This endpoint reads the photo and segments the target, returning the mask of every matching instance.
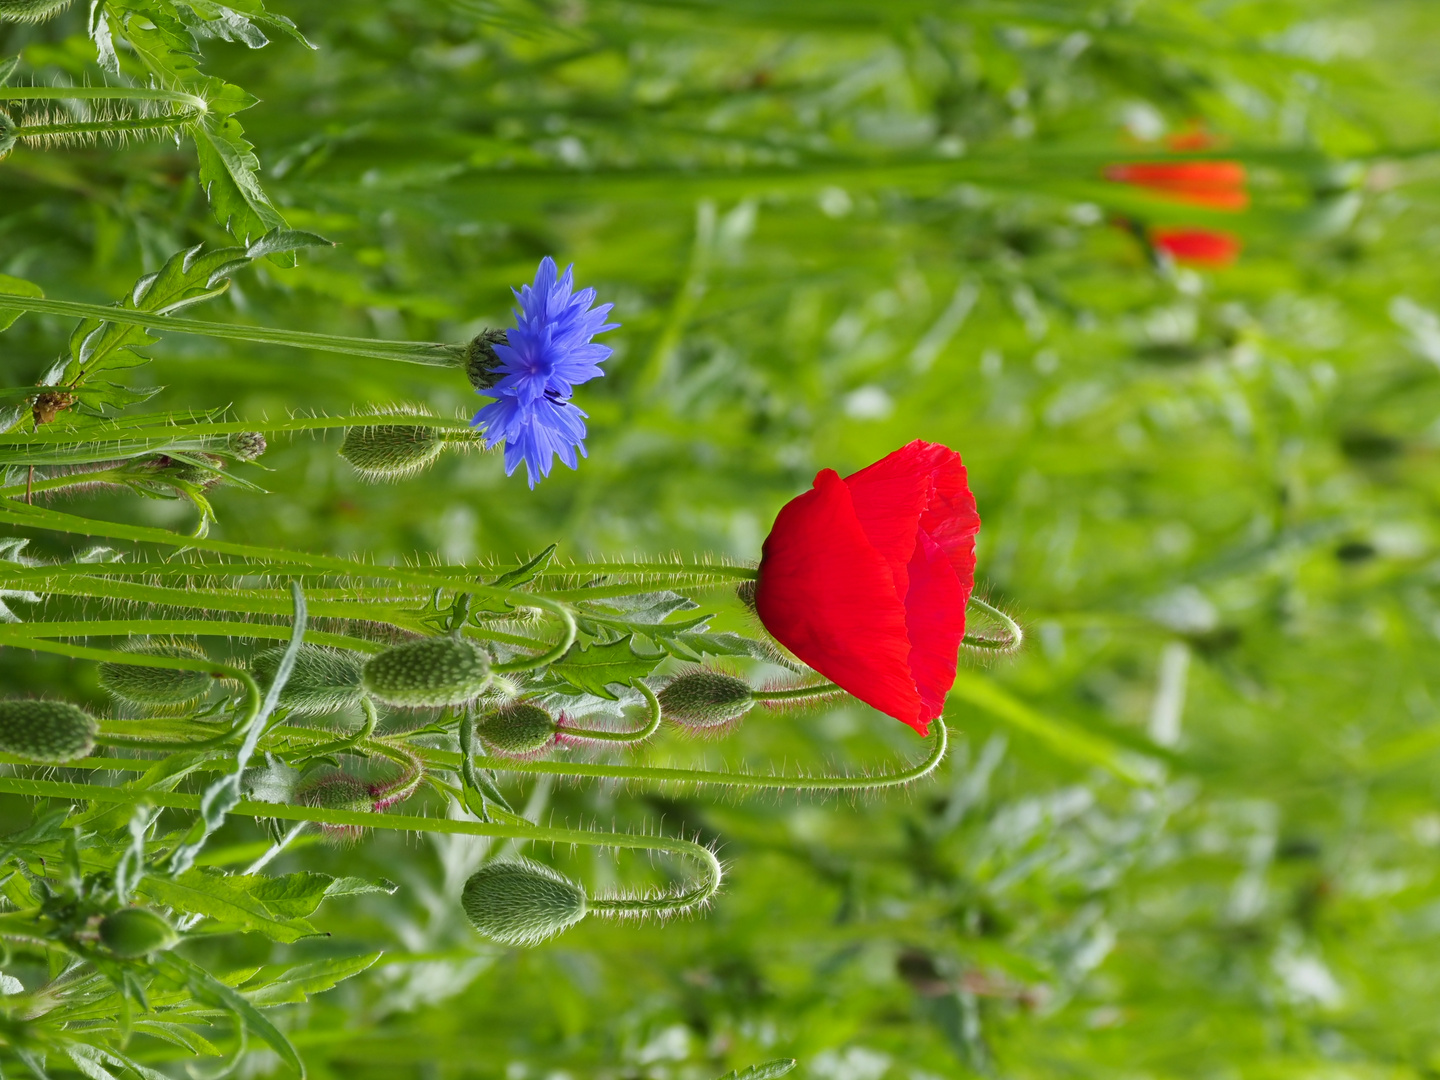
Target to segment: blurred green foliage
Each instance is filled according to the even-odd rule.
[[[1015,662],[963,673],[949,712],[957,747],[941,778],[900,797],[853,803],[640,796],[603,788],[530,786],[532,812],[721,838],[730,881],[707,917],[662,927],[589,924],[532,953],[486,947],[466,927],[454,899],[480,849],[459,837],[300,849],[306,866],[403,883],[399,894],[337,901],[317,922],[331,936],[282,948],[241,935],[206,942],[206,962],[231,967],[386,950],[371,970],[285,1017],[315,1076],[708,1078],[783,1054],[816,1080],[925,1080],[953,1076],[1393,1080],[1440,1076],[1433,1007],[1440,957],[1437,665],[1437,372],[1437,10],[1419,0],[1095,3],[737,0],[275,0],[313,44],[205,41],[205,69],[261,98],[242,118],[272,200],[291,225],[339,242],[290,269],[258,266],[200,316],[344,334],[451,341],[505,321],[509,294],[549,252],[616,304],[615,358],[577,400],[591,415],[590,458],[530,492],[491,455],[447,456],[434,471],[398,486],[365,487],[335,453],[338,439],[272,445],[263,493],[217,491],[217,537],[387,558],[510,559],[559,540],[568,554],[707,550],[753,560],[774,512],[823,466],[850,471],[917,437],[963,452],[983,518],[979,568],[985,594],[1025,620],[1033,643]],[[144,142],[120,148],[16,151],[0,165],[0,272],[38,281],[51,297],[109,302],[183,246],[227,243],[199,188],[194,147]],[[373,361],[169,337],[154,349],[164,408],[230,406],[236,418],[421,402],[450,415],[477,403],[452,374]],[[1106,162],[1143,157],[1198,123],[1250,169],[1252,209],[1233,217],[1162,201],[1102,179]],[[753,714],[726,751],[748,761],[870,763],[915,741],[890,720],[854,705],[778,721]],[[100,80],[80,5],[53,23],[0,29],[0,55],[22,55],[17,80]],[[1155,263],[1121,221],[1228,228],[1245,238],[1240,263],[1212,274]],[[101,702],[91,664],[0,652],[0,686]],[[66,321],[26,315],[0,341],[7,385],[29,386],[66,344]],[[96,512],[175,526],[168,504],[98,500]],[[1073,749],[1080,738],[1142,768],[1138,784]],[[1031,709],[1022,716],[969,703],[995,683]],[[186,1055],[156,1043],[143,1060],[178,1069]]]

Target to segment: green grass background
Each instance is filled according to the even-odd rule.
[[[955,753],[935,781],[877,800],[736,799],[570,787],[525,789],[534,809],[560,820],[683,831],[719,841],[732,876],[706,916],[662,927],[588,923],[534,952],[488,948],[465,925],[453,900],[473,850],[415,838],[289,856],[401,882],[397,896],[339,901],[319,916],[330,937],[288,953],[389,950],[379,967],[286,1018],[317,1077],[708,1078],[782,1054],[816,1080],[924,1080],[960,1076],[1239,1080],[1405,1080],[1440,1076],[1440,844],[1436,491],[1440,443],[1437,9],[1423,0],[961,2],[750,0],[275,0],[317,45],[206,43],[207,67],[263,99],[241,117],[288,220],[339,242],[291,270],[258,268],[198,316],[414,340],[459,340],[508,320],[509,292],[550,252],[616,305],[615,358],[576,398],[590,413],[589,459],[530,490],[491,454],[450,455],[423,478],[365,487],[325,440],[278,441],[264,460],[266,495],[221,490],[216,536],[387,558],[508,559],[559,541],[565,554],[708,551],[753,560],[775,511],[825,466],[848,472],[917,437],[961,451],[981,508],[981,590],[1025,621],[1031,643],[1013,662],[963,669],[961,688],[998,684],[1032,711],[1004,716],[952,696]],[[51,297],[109,302],[180,247],[219,240],[185,146],[16,152],[0,165],[0,271],[37,280]],[[163,382],[162,408],[230,406],[236,418],[419,403],[452,415],[479,402],[453,374],[368,360],[167,337],[138,381]],[[1101,179],[1104,163],[1145,154],[1140,141],[1200,122],[1250,167],[1253,208],[1233,217],[1156,202]],[[748,762],[869,765],[919,749],[901,725],[857,705],[793,717],[754,715],[728,743],[666,750]],[[1153,265],[1118,219],[1233,229],[1247,246],[1232,270],[1168,272]],[[0,29],[0,56],[22,52],[27,77],[85,79],[94,55],[78,8],[51,25]],[[0,653],[0,686],[101,702],[91,664]],[[0,339],[0,379],[26,386],[65,345],[63,320],[26,316]],[[170,504],[98,499],[87,510],[179,527],[189,520]],[[237,938],[207,945],[222,966],[266,963],[270,945]],[[1150,782],[1134,783],[1114,766],[1140,760]],[[613,862],[578,860],[600,882]]]

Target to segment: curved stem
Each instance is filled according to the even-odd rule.
[[[554,844],[657,851],[689,858],[700,864],[702,872],[699,882],[670,896],[654,898],[646,911],[626,911],[622,905],[632,902],[621,898],[596,900],[602,913],[625,914],[673,914],[705,902],[718,890],[724,872],[713,852],[698,843],[677,838],[538,826],[527,823],[488,822],[346,810],[242,800],[229,807],[229,813],[259,819],[267,818],[352,828],[467,835]],[[32,797],[122,803],[134,798],[135,793],[129,789],[0,775],[0,793]],[[155,806],[193,811],[201,809],[202,796],[150,789],[144,795]]]
[[[362,749],[386,757],[401,767],[401,773],[394,778],[382,784],[373,785],[369,791],[375,802],[375,809],[379,810],[409,798],[420,787],[425,775],[423,763],[419,756],[403,745],[387,740],[371,740],[364,743]]]
[[[701,864],[701,877],[682,888],[666,892],[629,896],[591,897],[587,907],[590,913],[606,917],[629,918],[666,917],[688,911],[705,904],[718,892],[723,876],[723,866],[710,848],[695,844],[689,855]]]
[[[649,713],[645,726],[635,731],[621,731],[563,726],[559,729],[561,735],[596,741],[616,743],[637,743],[649,739],[659,730],[662,720],[661,706],[654,692],[643,681],[635,680],[630,685],[640,691],[646,700]]]
[[[969,599],[969,604],[977,607],[1001,623],[1008,637],[1004,639],[987,638],[982,636],[973,636],[967,631],[962,644],[977,649],[1005,653],[1016,652],[1024,642],[1024,632],[1020,625],[1006,613],[982,600],[973,596]]]
[[[361,727],[351,735],[311,749],[303,757],[295,760],[304,761],[315,757],[347,751],[371,739],[378,722],[378,714],[371,698],[367,695],[361,698],[361,705],[364,717]]]
[[[211,322],[173,317],[104,305],[0,294],[0,310],[42,313],[141,327],[152,330],[190,334],[220,339],[277,345],[439,367],[456,368],[463,366],[467,349],[465,344],[416,343],[352,337]]]
[[[492,670],[498,673],[527,671],[548,665],[563,656],[575,642],[578,630],[574,615],[569,607],[544,597],[526,593],[517,593],[506,599],[514,606],[538,608],[558,615],[564,624],[565,632],[561,641],[546,651],[537,656],[492,665]]]
[[[818,684],[773,691],[752,691],[752,697],[758,701],[787,701],[834,694],[844,692],[836,684],[828,682]]]

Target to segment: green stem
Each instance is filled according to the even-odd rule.
[[[1000,622],[1007,636],[1002,639],[990,638],[982,636],[973,636],[967,632],[964,637],[963,644],[976,649],[1001,653],[1013,653],[1020,648],[1024,640],[1024,631],[1018,623],[1003,611],[972,595],[968,603],[978,608]]]
[[[103,484],[122,485],[128,477],[118,470],[102,470],[88,473],[75,473],[7,487],[0,487],[0,498],[26,499],[33,495],[76,486],[95,484]]]
[[[580,728],[566,725],[559,730],[564,736],[596,741],[618,743],[636,743],[645,741],[651,737],[659,730],[662,720],[661,706],[654,692],[643,681],[635,680],[630,684],[640,692],[646,700],[649,714],[645,725],[636,731],[622,731]]]
[[[460,419],[448,419],[420,414],[394,414],[377,413],[343,417],[305,417],[279,421],[266,420],[222,423],[200,422],[164,425],[151,428],[115,426],[114,439],[139,440],[203,439],[253,432],[265,434],[289,434],[357,427],[401,427],[406,426],[429,427],[460,433],[471,431],[470,421]],[[57,422],[29,433],[0,435],[0,444],[78,441],[76,429],[60,426]],[[104,444],[103,436],[107,428],[85,430],[86,441]],[[55,389],[51,387],[35,387],[27,396]]]
[[[576,640],[578,630],[574,615],[569,607],[547,598],[517,591],[508,597],[509,602],[515,607],[528,607],[547,611],[560,617],[565,631],[560,642],[536,656],[493,665],[492,670],[498,673],[520,672],[533,670],[547,665],[559,659],[567,653]]]
[[[325,755],[344,752],[370,740],[378,723],[378,714],[372,700],[368,695],[361,698],[361,704],[364,717],[361,727],[351,735],[311,749],[303,758],[296,759],[296,763]]]
[[[199,335],[218,339],[277,345],[439,367],[454,368],[463,366],[467,350],[466,344],[395,342],[391,341],[219,323],[172,317],[105,305],[0,294],[0,311],[30,312],[97,320],[101,322],[139,326],[151,330]]]
[[[781,690],[765,691],[752,691],[752,697],[758,701],[784,701],[802,699],[810,697],[825,696],[843,692],[840,687],[830,682]]]
[[[208,112],[208,105],[204,98],[181,91],[151,88],[95,86],[75,87],[16,86],[12,87],[0,87],[0,101],[29,100],[141,100],[173,103],[198,112]]]
[[[352,828],[476,836],[559,845],[577,845],[617,849],[658,851],[694,859],[702,869],[698,883],[667,898],[660,898],[665,913],[676,913],[706,902],[719,888],[723,871],[712,851],[702,845],[678,838],[536,826],[528,823],[477,822],[444,818],[332,809],[299,805],[241,800],[228,809],[231,814],[259,819],[276,819]],[[4,775],[0,780],[0,793],[39,798],[122,803],[133,800],[135,793],[126,789]],[[150,789],[144,795],[153,805],[167,808],[195,811],[201,809],[201,796]],[[618,908],[602,907],[605,913],[626,914]],[[609,905],[613,901],[599,900],[600,905]]]

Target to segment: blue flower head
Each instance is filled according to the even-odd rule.
[[[594,335],[617,328],[619,324],[604,322],[613,304],[594,306],[595,289],[573,292],[573,264],[561,276],[552,257],[541,260],[534,283],[514,291],[520,307],[514,313],[517,325],[491,346],[498,362],[482,393],[497,399],[477,412],[471,426],[482,426],[487,448],[504,442],[506,474],[511,475],[523,460],[531,489],[538,478],[548,477],[555,455],[573,469],[584,454],[585,414],[569,401],[575,386],[604,374],[599,365],[612,355],[612,348],[592,342]]]

